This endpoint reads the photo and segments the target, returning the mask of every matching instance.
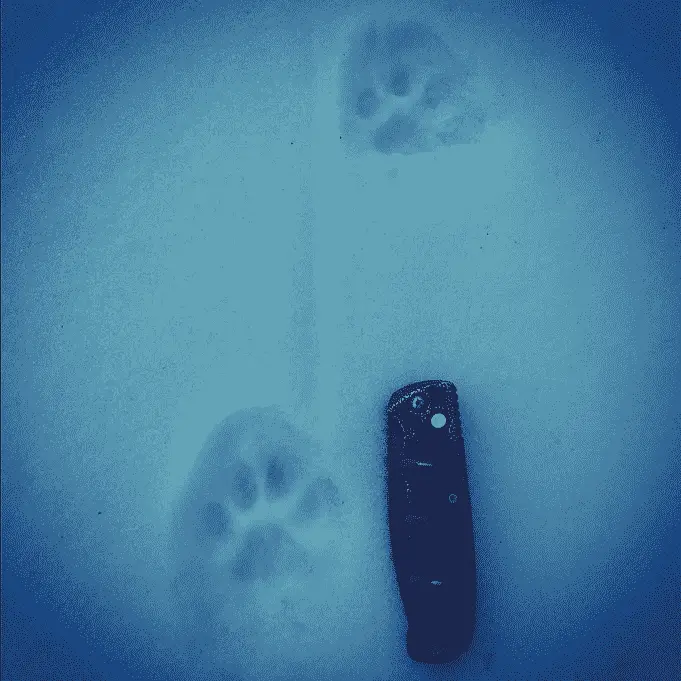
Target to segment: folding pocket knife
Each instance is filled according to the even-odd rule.
[[[406,651],[414,661],[429,663],[444,663],[454,661],[468,649],[472,641],[475,624],[476,589],[476,571],[473,526],[463,437],[456,387],[449,381],[431,380],[408,385],[392,394],[387,407],[387,472],[388,518],[392,560],[408,626]]]

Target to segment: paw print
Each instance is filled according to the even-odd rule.
[[[342,67],[340,104],[342,137],[346,145],[355,151],[366,152],[413,154],[434,150],[440,147],[472,142],[477,139],[485,127],[487,119],[486,107],[473,81],[473,61],[462,54],[455,54],[435,31],[424,23],[416,20],[402,20],[379,23],[375,21],[355,40]]]
[[[278,580],[296,578],[305,579],[320,559],[328,558],[333,532],[332,524],[339,518],[342,502],[339,487],[318,465],[319,453],[313,443],[293,427],[279,410],[258,408],[240,411],[226,418],[211,434],[201,451],[176,510],[173,531],[178,570],[174,586],[183,592],[186,604],[201,612],[202,619],[220,609],[216,604],[247,599],[249,590],[260,587],[276,586]]]

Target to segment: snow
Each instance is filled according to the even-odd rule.
[[[30,614],[49,623],[63,653],[44,663],[55,670],[71,655],[96,679],[417,679],[662,678],[678,659],[666,645],[677,619],[669,607],[680,557],[671,526],[678,508],[680,337],[677,199],[664,193],[673,182],[667,123],[634,75],[612,67],[607,48],[593,33],[567,34],[553,54],[539,48],[552,42],[510,18],[430,4],[422,10],[344,7],[292,12],[270,3],[245,16],[214,8],[156,19],[153,30],[87,43],[41,100],[28,152],[16,139],[7,143],[3,194],[3,568],[16,629],[36,637]],[[471,651],[455,664],[428,669],[405,655],[405,625],[390,563],[385,510],[383,426],[387,399],[400,386],[430,377],[452,380],[458,389],[469,468],[479,579],[478,626]],[[416,23],[427,37],[406,61],[420,86],[466,82],[435,114],[424,103],[418,88],[404,97],[377,86],[381,108],[358,115],[356,97],[391,70],[389,39],[368,58],[360,46],[373,21],[380,33]],[[7,638],[7,676],[35,675],[39,662],[10,655],[18,640]],[[550,16],[554,24],[579,25],[579,16]],[[392,115],[406,116],[407,125],[382,128]]]

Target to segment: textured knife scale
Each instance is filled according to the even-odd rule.
[[[408,625],[407,652],[414,661],[429,663],[447,663],[455,660],[468,649],[472,641],[475,621],[476,576],[473,528],[464,446],[456,387],[450,382],[433,380],[411,384],[393,393],[387,408],[387,449],[388,517],[392,559]]]

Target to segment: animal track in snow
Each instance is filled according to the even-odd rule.
[[[217,426],[202,448],[174,515],[173,534],[178,571],[175,583],[176,591],[182,591],[185,604],[200,612],[215,614],[228,602],[232,605],[248,597],[248,591],[254,588],[273,586],[281,579],[306,579],[320,558],[328,557],[329,546],[333,543],[333,522],[340,517],[342,502],[339,486],[319,466],[319,452],[312,442],[290,424],[281,412],[272,408],[253,408],[234,413]]]
[[[341,67],[341,91],[340,95],[341,129],[346,145],[356,150],[377,152],[381,154],[412,154],[434,150],[440,147],[475,141],[484,130],[488,116],[485,103],[473,81],[474,61],[462,53],[455,53],[431,26],[416,19],[374,21],[354,40]]]

